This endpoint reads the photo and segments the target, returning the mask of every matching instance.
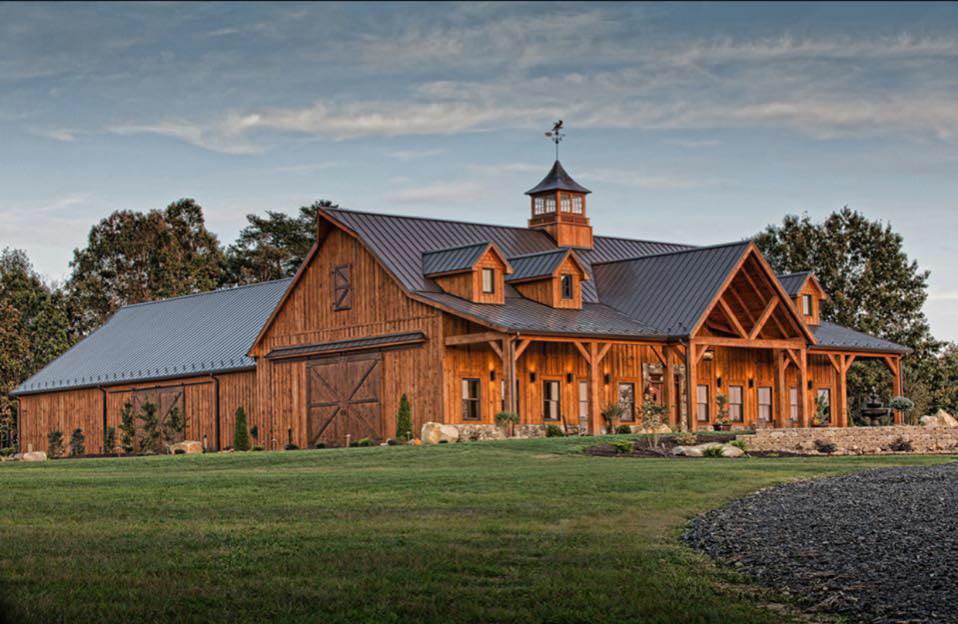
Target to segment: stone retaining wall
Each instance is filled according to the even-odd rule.
[[[882,426],[877,427],[821,428],[803,428],[758,430],[753,434],[736,436],[745,442],[749,451],[782,452],[809,454],[818,454],[816,441],[835,444],[835,454],[849,455],[895,453],[891,448],[900,439],[911,443],[913,453],[958,453],[958,428],[949,427],[901,426]]]

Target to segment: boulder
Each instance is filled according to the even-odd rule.
[[[741,457],[746,453],[742,449],[736,446],[730,444],[726,444],[721,447],[722,449],[722,456],[725,457],[730,458]]]
[[[170,454],[181,454],[202,454],[204,451],[202,442],[196,441],[184,441],[171,445],[168,449]]]
[[[440,423],[432,422],[427,422],[422,426],[421,437],[423,443],[430,444],[438,444],[442,442],[451,443],[459,442],[460,433],[457,427]]]
[[[942,409],[939,409],[936,414],[924,416],[920,419],[921,425],[928,427],[958,427],[958,421],[952,416]]]
[[[48,458],[46,452],[40,451],[35,451],[31,452],[23,453],[21,457],[21,461],[28,462],[38,462],[47,461]]]
[[[714,442],[690,446],[677,446],[673,448],[672,454],[677,456],[696,457],[703,457],[705,449],[716,447],[722,447],[724,444]]]

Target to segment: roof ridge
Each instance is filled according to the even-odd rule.
[[[291,280],[291,277],[240,285],[223,287],[208,291],[193,293],[160,299],[124,305],[120,307],[117,311],[129,308],[138,307],[162,303],[194,297],[211,295],[229,292],[254,287],[262,286]]]
[[[738,241],[730,242],[679,250],[639,256],[635,257],[591,263],[593,266],[635,261],[665,256],[675,255],[700,251],[704,251],[738,245],[746,245],[752,242],[749,238]]]

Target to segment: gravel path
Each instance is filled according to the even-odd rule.
[[[764,490],[694,519],[685,535],[686,542],[721,561],[733,565],[762,584],[793,595],[817,610],[840,614],[852,620],[871,622],[958,623],[958,463],[932,467],[879,469],[848,476],[801,482]]]

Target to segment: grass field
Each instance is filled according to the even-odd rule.
[[[452,445],[117,459],[72,460],[0,466],[0,579],[10,621],[51,622],[227,621],[352,622],[784,622],[788,614],[759,606],[769,598],[680,544],[678,538],[688,517],[769,484],[881,466],[934,463],[951,459],[923,457],[668,460],[589,457],[580,452],[588,439],[568,438]]]

